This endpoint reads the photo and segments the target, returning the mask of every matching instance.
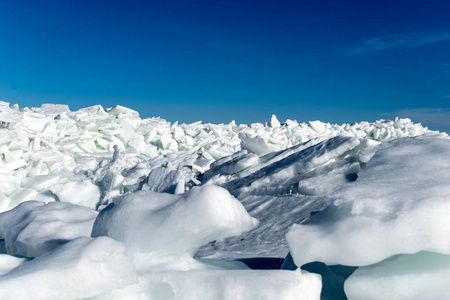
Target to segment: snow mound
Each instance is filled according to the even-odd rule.
[[[450,243],[447,237],[450,233],[448,218],[450,211],[450,137],[443,135],[428,134],[412,138],[406,138],[376,146],[377,149],[365,168],[359,172],[357,180],[342,186],[335,194],[333,204],[301,224],[292,226],[287,235],[287,239],[296,265],[301,266],[310,262],[319,261],[331,265],[359,266],[355,273],[349,277],[345,284],[345,290],[350,299],[439,299],[448,297],[448,291],[438,277],[445,278],[450,257]]]
[[[20,265],[8,273],[0,277],[0,287],[3,299],[76,299],[92,297],[113,288],[122,288],[136,281],[137,277],[133,266],[124,254],[124,248],[121,243],[106,237],[93,238],[81,237],[69,242],[48,253]]]
[[[6,251],[8,254],[26,257],[36,257],[46,253],[61,245],[78,237],[85,236],[90,236],[93,224],[97,216],[97,212],[86,208],[68,203],[56,202],[46,203],[35,201],[28,201],[23,203],[11,210],[0,214],[0,237],[5,240]]]
[[[435,251],[441,253],[450,254],[450,242],[445,237],[450,234],[450,227],[445,220],[450,210],[450,172],[450,138],[443,136],[424,136],[399,140],[376,152],[365,168],[359,173],[356,181],[343,186],[336,194],[334,204],[326,210],[310,219],[304,224],[293,226],[288,236],[295,262],[299,265],[313,261],[321,261],[328,264],[340,264],[354,266],[359,266],[373,264],[398,253],[414,253],[424,250]]]
[[[210,300],[246,300],[251,299],[270,300],[274,299],[293,300],[312,300],[320,298],[321,286],[320,275],[299,271],[272,270],[268,271],[258,270],[233,270],[229,271],[219,270],[198,271],[187,272],[166,272],[148,275],[142,278],[138,285],[132,285],[122,291],[115,291],[103,299],[130,299],[128,295],[139,295],[145,299],[162,299],[195,300],[201,299]],[[149,290],[149,286],[154,287]]]
[[[162,194],[150,191],[142,191],[117,197],[110,205],[101,211],[93,227],[92,236],[98,236],[105,235],[123,242],[131,252],[147,252],[153,255],[177,255],[188,254],[192,256],[199,247],[212,240],[220,239],[230,236],[237,235],[249,230],[257,224],[256,219],[250,217],[240,202],[228,193],[225,189],[210,185],[195,187],[185,193],[180,195]]]

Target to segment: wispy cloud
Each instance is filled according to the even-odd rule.
[[[418,123],[422,123],[422,125],[427,127],[432,130],[436,130],[450,134],[450,108],[418,108],[416,109],[406,109],[398,110],[394,112],[383,114],[387,117],[392,119],[396,117],[405,118],[410,118],[413,122]],[[450,94],[444,97],[446,98],[450,98]]]
[[[411,48],[420,47],[431,43],[450,40],[450,34],[445,34],[416,37],[401,37],[391,36],[375,37],[368,39],[363,40],[360,44],[356,45],[349,51],[348,55],[360,55],[382,51],[394,48]]]

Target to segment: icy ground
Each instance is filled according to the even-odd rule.
[[[440,299],[450,298],[446,283],[450,277],[450,221],[450,138],[404,119],[336,125],[316,121],[305,123],[290,120],[280,123],[274,115],[268,124],[172,124],[160,118],[140,119],[138,112],[119,106],[105,110],[99,105],[72,112],[64,105],[43,105],[39,108],[23,108],[0,101],[0,287],[1,299],[260,299]]]

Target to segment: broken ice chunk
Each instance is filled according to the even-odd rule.
[[[26,187],[34,189],[38,191],[42,191],[42,190],[54,185],[58,183],[59,179],[60,179],[59,176],[52,174],[48,174],[50,175],[39,175],[31,176],[26,178],[21,181],[21,185],[22,187]]]
[[[100,199],[100,190],[98,186],[94,185],[91,181],[87,180],[75,179],[74,181],[70,181],[56,184],[49,188],[51,192],[57,195],[58,199],[63,202],[68,202],[90,208],[95,209]]]
[[[263,138],[259,136],[252,136],[248,134],[243,133],[239,133],[239,137],[241,140],[241,148],[247,150],[260,156],[268,153],[273,151]]]
[[[281,126],[281,125],[276,116],[274,115],[272,115],[270,123],[270,126],[273,128],[277,128]]]

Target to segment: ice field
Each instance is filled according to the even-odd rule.
[[[158,118],[141,119],[136,111],[119,106],[107,110],[98,105],[71,112],[67,106],[45,104],[38,108],[23,108],[0,101],[0,299],[145,299],[158,300],[181,299],[242,300],[247,299],[450,299],[450,290],[447,285],[450,274],[450,139],[447,134],[432,131],[407,119],[385,120],[338,125],[313,121],[306,123],[288,120],[282,123],[274,116],[265,124],[177,124]]]

